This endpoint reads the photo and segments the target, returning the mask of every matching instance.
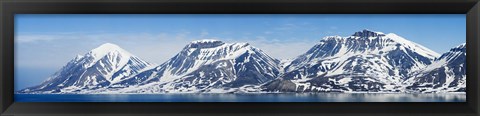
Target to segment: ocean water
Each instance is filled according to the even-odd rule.
[[[393,93],[395,94],[385,93],[276,93],[242,94],[217,94],[205,93],[195,94],[15,94],[14,99],[17,102],[466,102],[466,94],[401,94]]]

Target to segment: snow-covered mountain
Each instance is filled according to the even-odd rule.
[[[329,36],[322,39],[308,51],[293,59],[285,59],[281,61],[271,57],[259,49],[247,43],[227,43],[216,40],[199,40],[188,43],[179,53],[160,65],[153,65],[142,60],[116,45],[108,43],[100,46],[82,56],[78,55],[48,79],[39,85],[18,91],[20,93],[104,93],[108,94],[117,93],[195,93],[199,92],[212,93],[247,92],[428,92],[465,92],[466,82],[465,64],[466,58],[466,49],[465,44],[453,48],[448,52],[440,55],[418,44],[392,33],[387,34],[368,30],[361,30],[347,37]]]
[[[203,92],[214,91],[211,89],[220,89],[237,88],[250,85],[258,85],[275,79],[281,71],[278,65],[280,61],[273,58],[266,54],[261,50],[252,46],[247,43],[226,43],[216,40],[200,40],[198,41],[194,41],[185,46],[182,51],[169,60],[154,69],[142,72],[133,78],[115,84],[115,87],[127,87],[123,91],[164,92]],[[133,88],[127,88],[132,85],[138,85]]]
[[[466,45],[465,43],[453,48],[449,51],[445,53],[434,62],[432,64],[421,70],[418,73],[412,74],[412,78],[404,82],[409,85],[412,85],[407,88],[413,92],[465,92],[466,84]]]
[[[152,64],[142,60],[116,45],[110,43],[106,43],[94,49],[82,56],[79,55],[69,62],[40,85],[24,89],[18,92],[25,93],[73,93],[77,92],[94,90],[99,88],[106,87],[113,83],[128,79],[133,75],[135,75]]]
[[[349,92],[366,91],[370,92],[389,91],[401,91],[399,84],[408,78],[410,73],[416,70],[423,68],[431,63],[439,55],[431,50],[413,42],[407,40],[393,33],[385,34],[381,32],[377,32],[368,30],[362,30],[348,37],[332,36],[325,37],[317,44],[305,53],[296,58],[284,69],[285,73],[278,79],[264,86],[266,90],[271,91],[328,91]]]

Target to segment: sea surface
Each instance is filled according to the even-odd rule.
[[[382,93],[270,93],[248,94],[233,94],[231,93],[223,94],[203,93],[199,94],[194,93],[192,94],[15,94],[14,98],[15,102],[466,102],[466,94],[416,94]]]

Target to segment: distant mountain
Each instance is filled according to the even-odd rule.
[[[254,47],[247,43],[225,43],[221,41],[213,40],[200,40],[198,41],[194,41],[184,47],[179,53],[169,60],[154,69],[143,72],[132,78],[118,83],[116,87],[126,87],[134,85],[143,85],[140,90],[134,90],[137,91],[162,92],[207,92],[212,90],[210,89],[236,88],[248,85],[258,85],[272,80],[277,77],[281,70],[278,65],[280,61],[269,56],[259,49]]]
[[[434,59],[439,55],[431,50],[413,42],[407,40],[393,33],[388,34],[367,30],[362,30],[348,37],[330,36],[324,38],[317,44],[305,53],[292,61],[285,69],[285,73],[278,79],[264,86],[266,91],[315,91],[338,92],[361,92],[402,91],[399,84],[408,78],[410,73],[431,64]]]
[[[150,65],[150,63],[144,61],[116,45],[110,43],[106,43],[94,49],[82,56],[79,55],[69,62],[58,71],[51,76],[45,81],[41,84],[37,86],[27,88],[18,92],[23,93],[71,93],[94,90],[100,88],[108,86],[112,83],[118,82],[127,79],[131,76],[136,74]]]
[[[405,82],[409,85],[408,89],[414,92],[465,92],[466,84],[466,47],[465,43],[451,49],[446,53],[445,53],[440,57],[433,63],[424,69],[420,70],[420,72],[413,74],[411,79]]]

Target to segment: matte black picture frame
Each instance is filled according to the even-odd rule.
[[[244,0],[240,1],[232,0],[104,0],[97,1],[72,0],[1,0],[0,5],[1,11],[0,16],[1,34],[0,43],[0,67],[0,112],[2,116],[46,115],[44,116],[59,115],[108,115],[117,116],[132,115],[136,116],[143,115],[163,115],[182,116],[186,115],[199,116],[214,116],[221,115],[238,116],[251,115],[274,116],[347,116],[353,115],[358,116],[479,116],[479,68],[479,58],[480,46],[479,41],[480,23],[480,7],[477,0]],[[201,103],[197,102],[187,103],[86,103],[79,102],[63,103],[16,103],[13,98],[14,94],[14,14],[466,14],[467,32],[466,31],[467,57],[467,102],[443,102],[439,103],[425,102],[371,102],[359,103],[347,102],[339,103],[323,102],[301,103],[229,103],[213,102]]]

